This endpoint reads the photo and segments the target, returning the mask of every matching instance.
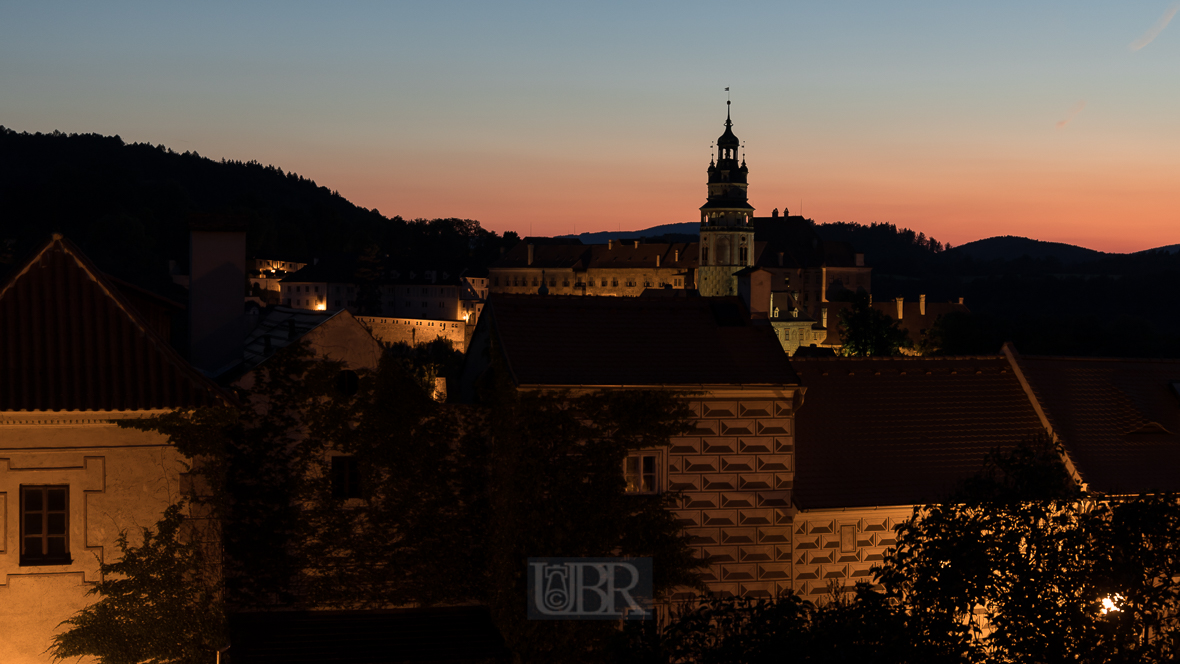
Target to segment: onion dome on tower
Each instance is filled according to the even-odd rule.
[[[731,227],[748,225],[753,215],[754,210],[747,201],[748,171],[743,155],[740,164],[738,159],[741,146],[740,141],[732,131],[732,123],[727,102],[727,116],[724,133],[717,139],[717,152],[715,160],[711,160],[708,170],[708,189],[707,202],[700,208],[701,212],[702,229],[708,226],[722,226]]]
[[[737,294],[736,272],[753,265],[755,257],[753,218],[754,209],[747,200],[748,173],[743,154],[739,163],[740,141],[733,132],[728,100],[724,133],[717,139],[717,154],[708,167],[707,202],[701,207],[700,250],[698,288],[702,296],[725,296]]]

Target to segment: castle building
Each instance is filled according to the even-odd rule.
[[[737,295],[737,278],[733,275],[740,270],[754,265],[755,254],[753,216],[754,209],[747,200],[748,171],[743,154],[740,165],[738,159],[740,141],[732,131],[732,123],[728,111],[724,132],[718,139],[716,160],[711,159],[708,170],[707,201],[700,209],[701,214],[698,289],[702,296],[708,297]]]
[[[573,238],[526,238],[489,268],[489,292],[512,294],[639,296],[648,288],[697,290],[705,298],[742,295],[751,311],[783,313],[776,329],[788,350],[824,340],[828,335],[822,310],[832,294],[846,290],[871,293],[871,268],[865,264],[864,254],[855,252],[848,243],[822,240],[810,219],[775,209],[769,216],[756,217],[748,199],[748,169],[729,114],[707,173],[707,200],[700,210],[699,243],[648,243],[636,241],[611,241],[604,245],[585,245]],[[762,284],[743,288],[739,283],[751,269],[763,269]]]

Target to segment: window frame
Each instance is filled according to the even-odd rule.
[[[19,566],[71,565],[73,562],[70,552],[70,493],[68,484],[21,484],[19,488]],[[41,509],[31,513],[41,515],[40,534],[28,534],[26,530],[30,513],[27,508],[27,495],[35,491],[41,493]],[[61,490],[64,495],[64,506],[61,510],[50,509],[49,494],[50,490]],[[59,513],[63,515],[62,534],[50,533],[49,515]],[[40,537],[43,554],[31,555],[27,553],[28,538]],[[47,553],[51,537],[63,539],[63,553],[56,556]]]
[[[664,479],[666,475],[664,460],[664,451],[659,449],[630,450],[621,463],[624,482],[624,493],[631,495],[656,495],[664,492]],[[631,459],[638,459],[637,466],[640,482],[634,490],[631,479],[634,475],[629,468]],[[643,489],[643,478],[651,474],[651,489]],[[652,459],[652,468],[650,474],[644,467],[644,459]]]

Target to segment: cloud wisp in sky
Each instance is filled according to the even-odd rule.
[[[1175,15],[1180,9],[1180,2],[1174,2],[1149,29],[1127,47],[1133,51],[1138,51],[1149,44],[1164,30]]]
[[[1071,108],[1066,117],[1056,123],[1056,127],[1059,131],[1064,128],[1086,107],[1086,100],[1081,100]]]

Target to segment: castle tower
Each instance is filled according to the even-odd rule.
[[[708,170],[708,200],[701,208],[700,245],[700,258],[698,278],[698,288],[702,296],[718,296],[737,295],[737,281],[735,273],[754,264],[754,230],[752,222],[754,210],[747,201],[748,173],[743,154],[739,163],[740,140],[733,134],[727,100],[727,116],[724,132],[718,140],[716,158],[711,160]]]

